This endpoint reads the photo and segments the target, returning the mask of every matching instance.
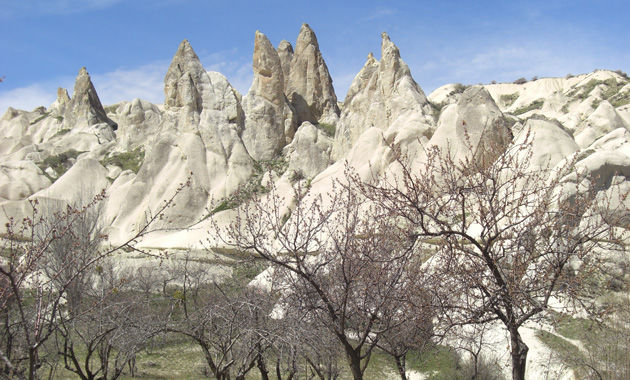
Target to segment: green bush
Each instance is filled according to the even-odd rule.
[[[500,96],[500,102],[503,104],[507,107],[511,106],[517,99],[519,96],[519,92],[514,92],[516,93],[509,94],[505,94]]]
[[[321,123],[321,122],[315,125],[319,130],[320,130],[330,137],[334,137],[336,132],[336,126],[333,124],[325,123]]]
[[[544,99],[539,99],[526,106],[522,107],[518,109],[513,112],[514,115],[520,115],[530,111],[535,110],[541,109],[544,103]]]
[[[50,115],[50,112],[47,112],[45,113],[31,122],[30,121],[30,125],[33,125],[44,119]]]
[[[70,132],[70,129],[69,129],[65,128],[67,129],[62,129],[56,132],[51,138],[51,139],[56,137],[64,135]]]
[[[253,162],[254,172],[247,182],[241,186],[235,193],[224,199],[202,219],[205,219],[219,212],[235,208],[252,198],[256,194],[262,194],[266,193],[270,190],[261,184],[264,173],[269,171],[281,175],[287,170],[288,163],[282,155],[271,160]]]
[[[70,167],[70,159],[75,159],[83,152],[79,152],[73,149],[69,150],[54,156],[50,156],[45,159],[40,163],[38,165],[44,172],[46,168],[50,167],[54,170],[57,175],[57,178],[61,177]]]
[[[103,166],[114,165],[119,167],[123,170],[130,170],[134,172],[134,173],[138,173],[144,159],[144,152],[141,148],[137,148],[132,151],[119,153],[115,153],[104,159],[100,162]]]

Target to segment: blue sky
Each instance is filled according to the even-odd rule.
[[[57,86],[67,87],[71,95],[74,78],[81,67],[87,66],[103,103],[109,104],[138,97],[160,104],[163,100],[163,77],[180,40],[188,38],[207,70],[221,71],[240,92],[246,93],[252,80],[251,59],[255,31],[259,30],[266,34],[275,46],[284,38],[293,44],[303,22],[308,22],[317,34],[321,49],[333,78],[338,98],[343,99],[352,80],[364,63],[369,52],[380,55],[380,32],[386,31],[398,46],[414,77],[427,94],[442,84],[457,82],[468,84],[508,81],[521,77],[561,76],[589,72],[597,68],[620,69],[630,73],[630,1],[374,1],[370,0],[338,2],[327,1],[115,0],[0,0],[0,77],[6,76],[0,86],[0,115],[10,106],[29,110],[38,105],[48,105],[55,99]]]

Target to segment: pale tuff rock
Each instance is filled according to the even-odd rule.
[[[257,31],[255,37],[253,60],[254,79],[249,91],[242,101],[243,110],[246,116],[245,123],[245,129],[242,135],[243,141],[247,150],[253,159],[258,161],[269,160],[277,155],[295,132],[296,122],[293,109],[288,102],[284,94],[284,77],[281,62],[277,52],[273,47],[265,35]]]
[[[187,39],[180,44],[165,78],[165,101],[166,113],[162,115],[161,133],[191,133],[199,135],[207,153],[207,166],[204,170],[215,178],[213,185],[213,193],[220,197],[226,196],[233,192],[251,173],[252,162],[241,140],[241,135],[243,131],[244,117],[240,102],[240,96],[221,73],[206,72]],[[161,137],[156,135],[156,144]]]
[[[295,52],[291,61],[289,78],[286,82],[285,93],[297,113],[299,123],[306,121],[316,123],[323,119],[327,120],[336,119],[340,113],[330,74],[320,51],[316,36],[308,24],[303,24],[297,39]]]
[[[585,148],[587,147],[597,139],[618,128],[630,128],[629,126],[615,109],[608,101],[604,100],[599,105],[596,110],[589,115],[587,119],[582,122],[576,131],[576,141],[580,147]]]
[[[482,161],[488,153],[493,154],[499,149],[504,149],[512,141],[512,135],[509,127],[509,123],[505,118],[486,89],[480,86],[474,86],[465,90],[457,103],[446,108],[440,116],[437,128],[428,143],[429,146],[436,146],[445,154],[449,154],[456,162],[467,157]]]
[[[202,80],[202,76],[205,72],[198,57],[187,40],[183,40],[180,44],[175,54],[167,71],[164,81],[165,85],[164,87],[165,99],[164,104],[166,109],[177,107],[184,107],[188,110],[200,113],[202,109],[202,100],[199,87]]]
[[[394,136],[397,129],[404,128],[422,129],[424,136],[431,137],[433,130],[433,111],[423,91],[413,79],[407,66],[401,58],[398,48],[392,43],[387,34],[382,33],[381,60],[377,61],[371,53],[363,67],[353,81],[344,100],[344,108],[337,129],[332,155],[334,160],[338,160],[346,154],[362,133],[372,126],[384,131],[391,128],[389,136]]]
[[[64,111],[64,124],[70,128],[91,126],[96,124],[103,123],[115,131],[117,124],[107,117],[87,70],[83,66],[80,70],[75,82],[73,95]]]
[[[609,151],[600,150],[590,155],[576,164],[578,167],[582,168],[594,178],[601,188],[608,188],[611,184],[614,178],[620,176],[625,177],[626,180],[630,179],[630,157],[621,150]]]
[[[280,60],[277,52],[273,47],[267,37],[262,33],[257,31],[255,35],[254,51],[253,56],[253,68],[254,76],[253,83],[247,95],[260,97],[268,101],[277,107],[282,107],[285,102],[283,90],[284,77]]]
[[[563,160],[579,150],[580,148],[573,139],[572,135],[568,132],[557,122],[541,119],[532,118],[528,120],[515,139],[515,144],[520,144],[525,143],[528,138],[532,145],[532,154],[530,160],[530,167],[535,168],[552,168]]]
[[[289,163],[288,172],[301,174],[305,178],[313,178],[325,169],[330,165],[330,156],[333,139],[309,122],[305,122],[300,127],[296,133],[291,143],[284,148],[284,155],[288,157]]]
[[[447,84],[439,87],[427,96],[429,102],[433,104],[437,111],[441,109],[450,104],[456,103],[459,99],[465,88],[462,84],[456,83],[454,84]]]
[[[114,185],[108,192],[107,211],[105,217],[112,228],[113,240],[122,239],[143,227],[147,212],[154,213],[159,206],[173,195],[178,187],[190,178],[190,186],[185,188],[178,196],[175,205],[165,212],[163,219],[153,227],[185,228],[201,219],[206,210],[212,182],[225,181],[225,172],[219,177],[211,177],[207,165],[205,148],[199,135],[186,133],[177,136],[173,135],[167,136],[159,141],[145,158],[143,165],[135,178],[131,179],[124,172],[119,175],[118,180],[125,181],[124,185],[118,184],[114,193]]]
[[[37,166],[30,160],[14,161],[4,162],[0,164],[0,199],[11,200],[19,200],[24,199],[38,191],[49,187],[51,183]]]
[[[283,72],[284,80],[284,87],[286,90],[289,77],[290,77],[291,63],[294,53],[292,45],[287,40],[282,40],[279,44],[277,48],[278,56],[279,56]]]
[[[0,138],[13,138],[19,140],[28,133],[30,122],[25,111],[17,110],[11,107],[8,107],[6,112],[0,120]]]
[[[108,188],[110,184],[106,177],[107,171],[97,160],[89,159],[80,159],[65,173],[59,178],[49,187],[36,193],[32,197],[38,198],[45,197],[65,201],[67,204],[80,205],[89,203],[96,196]]]
[[[119,127],[116,134],[122,150],[131,150],[139,146],[143,146],[149,142],[156,129],[155,127],[160,123],[162,114],[157,106],[147,101],[141,100],[137,98],[130,102],[125,102],[118,107],[116,113],[116,117]]]
[[[127,234],[140,228],[146,211],[154,209],[174,193],[180,183],[184,183],[191,175],[191,185],[183,189],[178,198],[177,206],[167,211],[171,227],[184,228],[199,220],[212,199],[221,199],[231,194],[248,179],[252,172],[253,163],[240,137],[243,130],[244,117],[240,104],[240,97],[222,74],[205,71],[188,41],[180,44],[165,79],[165,110],[158,128],[152,129],[152,123],[146,120],[149,114],[159,119],[159,111],[153,105],[135,101],[118,109],[123,125],[122,130],[127,136],[120,139],[132,142],[141,140],[143,135],[149,136],[144,161],[137,176],[131,178],[123,172],[117,177],[125,179],[124,186],[117,180],[117,190],[108,203],[107,219],[112,223],[115,236],[122,239]],[[145,126],[144,131],[133,129],[133,122]]]
[[[56,115],[63,116],[67,107],[71,100],[68,94],[67,89],[59,87],[57,91],[57,98],[48,109]]]

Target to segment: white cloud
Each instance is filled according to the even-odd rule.
[[[393,8],[381,8],[372,12],[362,19],[364,21],[371,21],[382,18],[394,15],[398,13],[398,10]]]
[[[160,60],[133,68],[121,68],[105,73],[89,73],[101,101],[105,105],[111,105],[125,100],[129,101],[135,98],[140,98],[158,104],[162,103],[164,99],[164,78],[171,60]],[[0,84],[0,115],[4,113],[9,106],[19,109],[30,110],[38,106],[48,106],[55,100],[57,87],[66,87],[72,97],[74,78],[66,77],[60,77],[22,87],[2,91],[6,83]],[[243,59],[238,59],[234,50],[209,54],[202,59],[207,63],[204,67],[208,70],[221,72],[240,93],[245,94],[251,85],[253,75],[251,64]]]
[[[409,63],[412,73],[421,86],[429,92],[441,85],[458,82],[466,84],[487,83],[493,80],[501,82],[509,82],[521,77],[530,78],[534,76],[555,76],[562,77],[569,73],[577,74],[591,71],[598,67],[596,58],[575,52],[560,54],[551,48],[531,46],[518,47],[504,46],[489,46],[466,52],[459,51],[455,53],[449,52],[434,60],[422,62],[414,61]]]
[[[0,93],[0,115],[3,115],[8,107],[26,110],[31,110],[39,106],[43,105],[47,106],[53,102],[56,98],[55,93],[50,91],[39,84],[34,84],[26,87],[17,88],[4,92]]]
[[[163,91],[163,80],[169,65],[169,62],[165,60],[160,60],[136,68],[128,69],[120,68],[108,73],[90,75],[100,99],[103,104],[113,104],[125,100],[131,100],[135,98],[140,98],[155,103],[162,103],[164,98]]]
[[[225,76],[233,87],[237,89],[242,95],[246,94],[250,87],[253,79],[253,72],[251,60],[246,59],[238,55],[238,49],[234,49],[216,52],[199,57],[207,71],[218,71]]]

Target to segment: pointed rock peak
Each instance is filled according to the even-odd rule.
[[[268,39],[263,33],[256,30],[253,59],[254,82],[251,89],[256,95],[262,96],[278,105],[283,104],[283,96],[284,76],[278,52],[274,48]]]
[[[385,31],[380,35],[382,36],[381,55],[381,61],[385,61],[398,60],[400,59],[400,53],[398,48],[391,40],[389,36]]]
[[[193,60],[199,60],[198,56],[197,56],[192,47],[187,39],[184,39],[180,44],[178,47],[177,51],[174,58],[173,57],[174,61],[176,57],[180,57],[185,59],[188,60],[192,59]]]
[[[75,82],[73,95],[69,102],[69,106],[65,111],[65,116],[70,120],[85,118],[88,125],[100,123],[106,123],[116,130],[117,126],[112,120],[107,117],[91,79],[85,67],[81,67]],[[65,91],[61,91],[63,97]],[[67,91],[64,96],[67,97]]]
[[[370,51],[367,57],[367,62],[371,63],[376,61],[376,60],[373,53],[371,52]]]
[[[269,65],[273,65],[274,63],[279,62],[278,54],[265,34],[264,34],[256,30],[254,47],[253,64],[254,71],[262,75],[267,76],[271,75],[269,71]]]
[[[332,83],[332,79],[320,50],[315,33],[308,24],[303,24],[297,39],[295,53],[291,62],[290,77],[287,82],[286,91],[287,97],[296,111],[298,118],[298,124],[306,121],[317,123],[323,118],[331,118],[336,119],[339,114],[337,100]]]
[[[18,116],[19,116],[20,112],[12,107],[9,106],[6,111],[1,120],[10,120]]]
[[[308,47],[310,45],[314,46],[315,50],[319,50],[319,47],[316,35],[315,34],[308,24],[304,23],[301,28],[297,39],[296,46],[296,51],[298,54]]]
[[[60,87],[59,87],[57,91],[57,100],[59,104],[65,104],[69,102],[70,102],[70,98],[68,94],[67,89]]]
[[[498,108],[492,97],[488,91],[484,86],[471,86],[464,91],[458,101],[458,105],[472,105],[477,106],[487,104],[492,105],[492,108]]]
[[[198,84],[200,78],[205,72],[203,66],[188,40],[184,39],[179,45],[168,69],[164,80],[165,104],[166,108],[175,107],[190,106],[192,110],[201,112],[201,97],[199,93]]]
[[[284,81],[283,85],[285,90],[287,89],[291,68],[291,62],[293,58],[294,54],[293,48],[291,44],[286,40],[282,40],[278,46],[277,50],[280,60],[284,77]]]
[[[279,44],[277,49],[279,53],[284,52],[289,54],[293,54],[294,51],[292,46],[291,43],[286,40],[282,40]]]

